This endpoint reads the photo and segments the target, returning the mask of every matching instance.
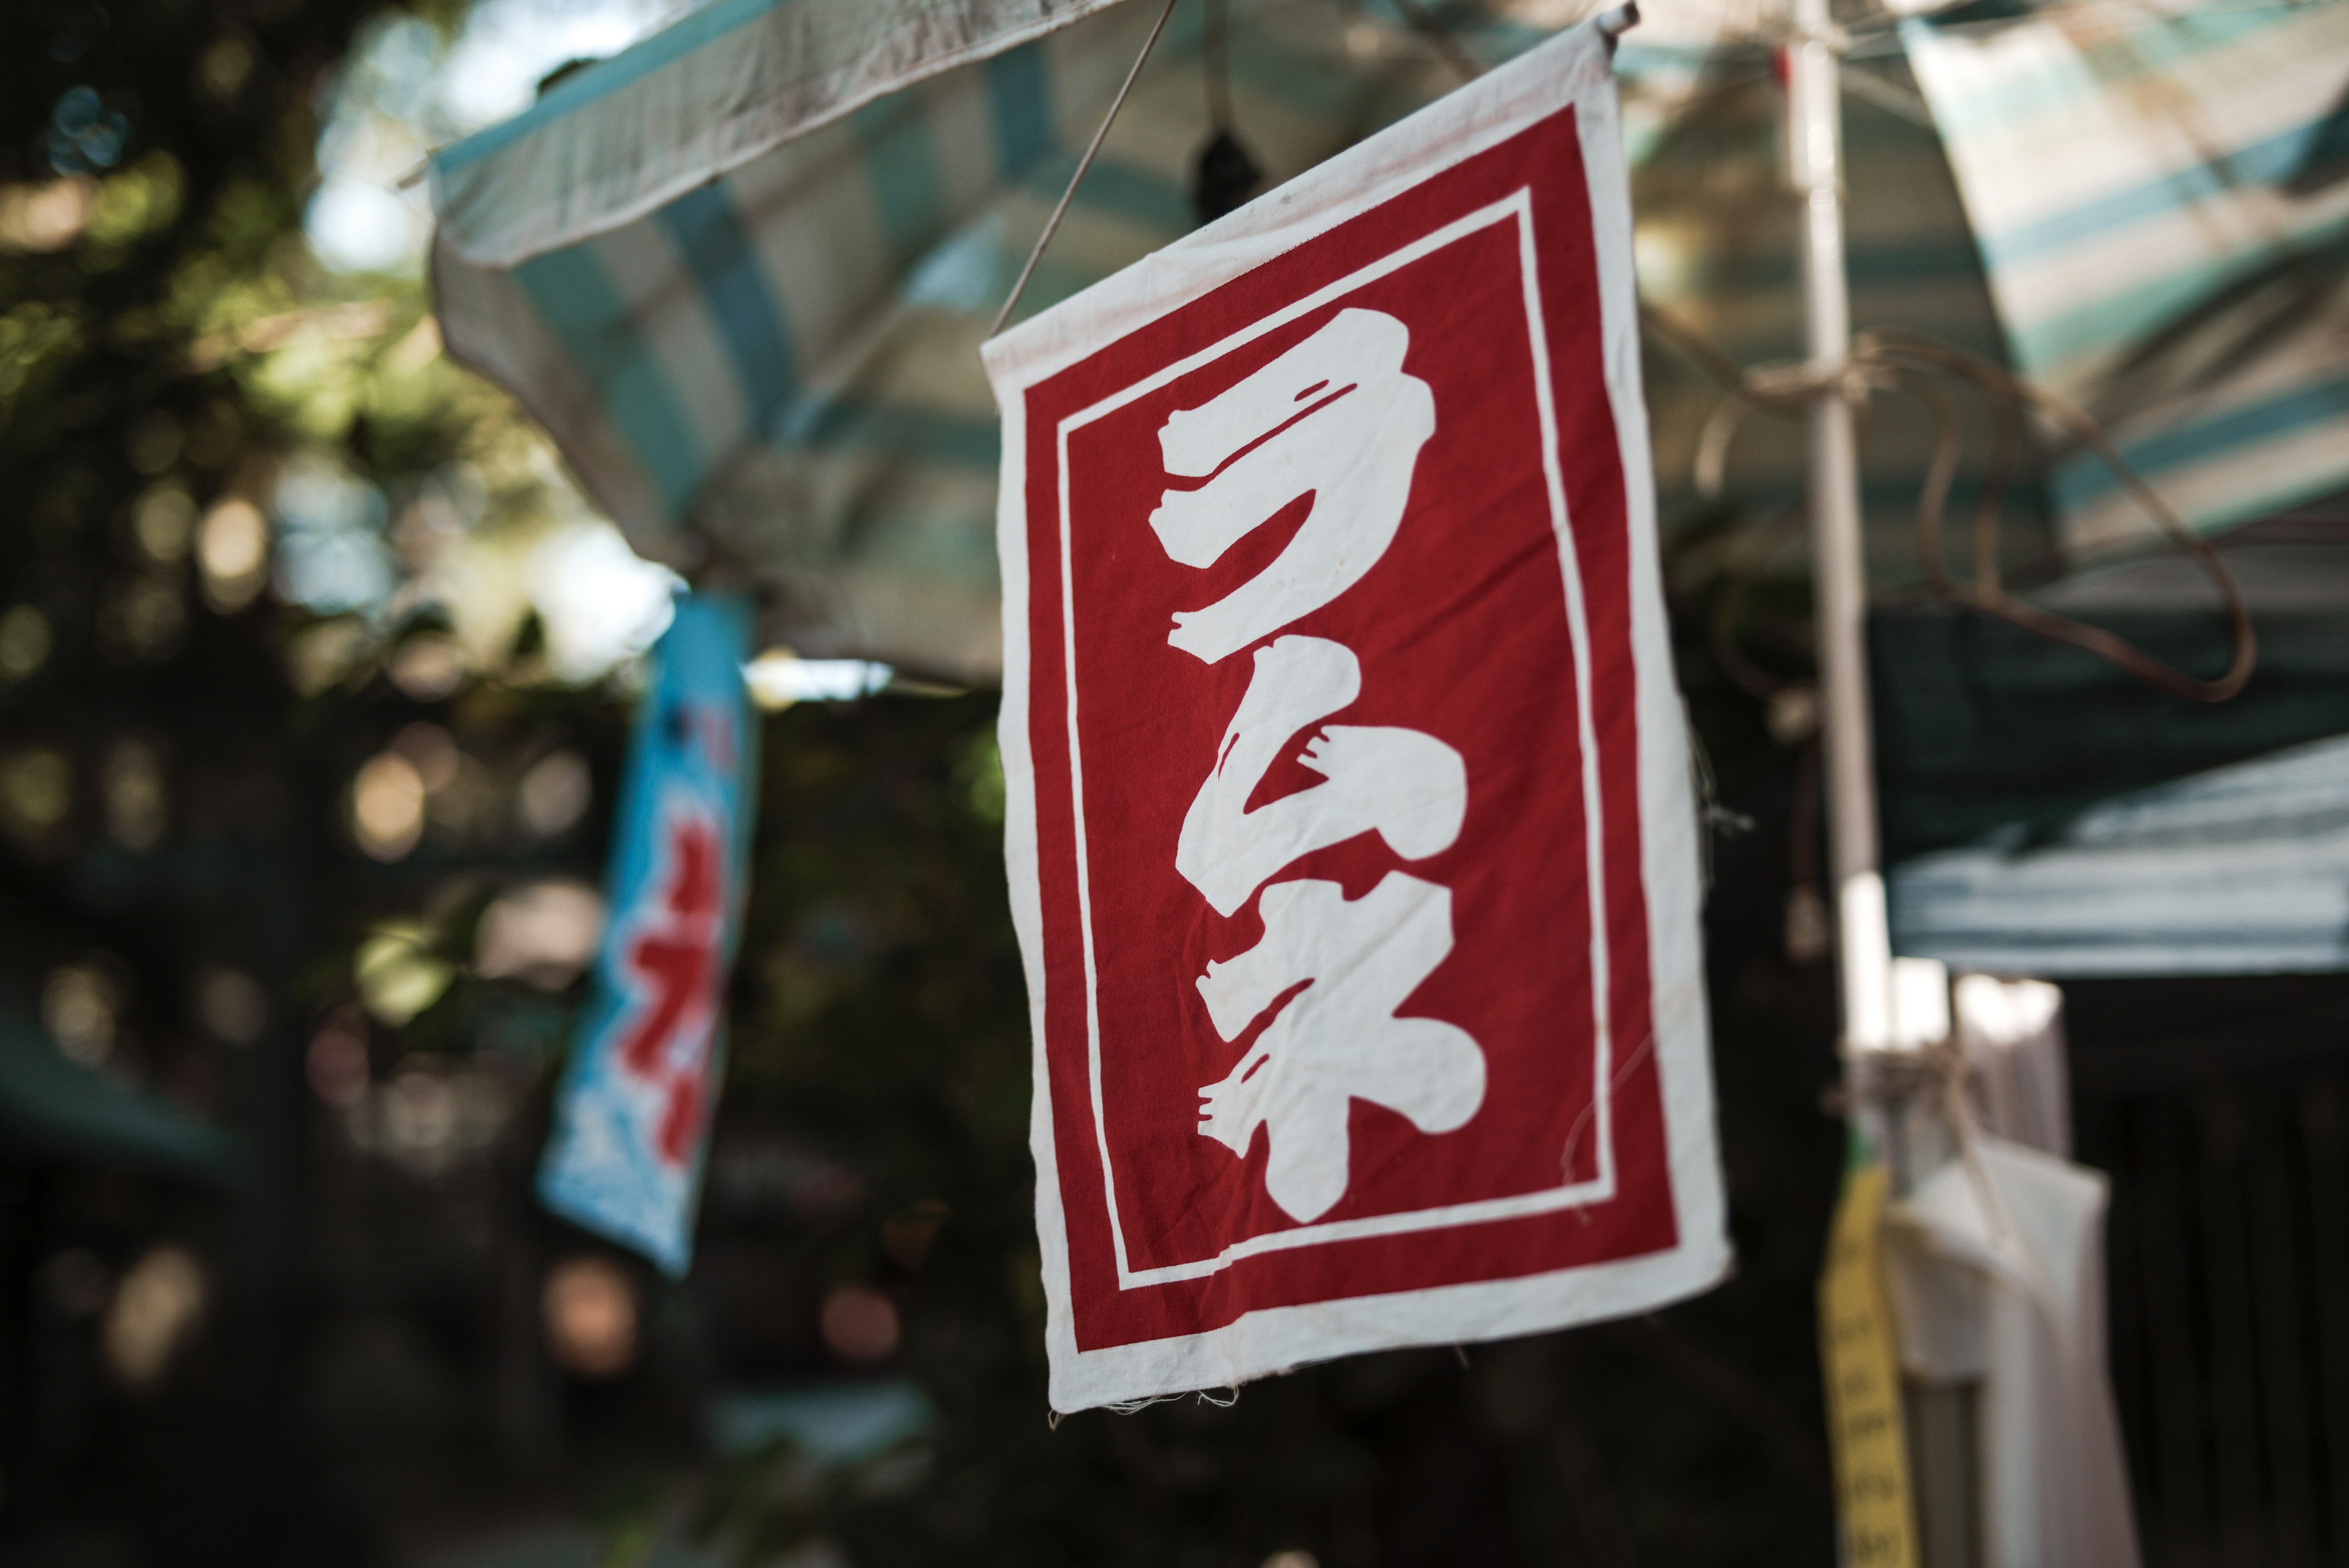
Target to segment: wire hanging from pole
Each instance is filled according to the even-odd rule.
[[[1265,174],[1237,133],[1229,73],[1229,0],[1206,0],[1203,21],[1201,54],[1209,134],[1194,160],[1190,194],[1195,217],[1203,224],[1214,222],[1246,203],[1262,185]]]
[[[1212,133],[1227,133],[1232,130],[1233,120],[1228,67],[1228,0],[1206,0],[1202,33],[1201,47],[1209,127]]]
[[[1167,0],[1113,100],[1035,243],[1011,290],[986,336],[991,337],[1000,333],[1029,284],[1043,253],[1055,234],[1077,190],[1102,147],[1110,130],[1173,13],[1178,0]]]
[[[1827,372],[1856,400],[1876,388],[1897,388],[1918,397],[1934,420],[1938,439],[1920,495],[1916,526],[1928,584],[1936,595],[2041,637],[2081,649],[2175,696],[2209,704],[2227,701],[2244,689],[2257,665],[2256,636],[2248,606],[2226,562],[2128,462],[2094,416],[1985,358],[1920,333],[1880,328],[1857,337],[1848,362]],[[2232,654],[2226,670],[2214,680],[2189,676],[2110,631],[2055,613],[2008,592],[2001,583],[1998,553],[2002,503],[2023,442],[2021,413],[2034,411],[2056,423],[2105,464],[2138,507],[2209,576],[2229,620]],[[1718,494],[1735,428],[1749,410],[1798,418],[1824,373],[1809,366],[1753,369],[1739,365],[1699,332],[1653,306],[1641,305],[1642,324],[1682,350],[1725,390],[1701,434],[1692,475],[1702,494]],[[1942,527],[1963,444],[1958,410],[1936,376],[1973,387],[1994,421],[1991,462],[1975,508],[1972,581],[1953,580],[1943,557]]]
[[[2256,666],[2256,638],[2247,604],[2231,573],[2210,543],[2191,529],[2122,456],[2099,422],[2084,411],[1986,360],[1920,334],[1881,330],[1865,337],[1861,352],[1891,369],[1907,364],[1928,366],[1972,383],[1983,391],[2053,419],[2097,457],[2149,517],[2209,575],[2223,603],[2232,631],[2233,654],[2227,670],[2215,680],[2189,676],[2106,629],[2061,616],[2008,593],[1992,578],[1952,583],[1938,556],[1939,534],[1955,463],[1941,464],[1938,485],[1930,483],[1920,499],[1919,529],[1936,543],[1925,564],[1937,593],[2047,639],[2079,647],[2180,698],[2205,702],[2225,701],[2243,689]],[[1986,554],[1977,535],[1977,560]]]
[[[1393,6],[1408,25],[1426,41],[1433,52],[1464,82],[1474,80],[1484,72],[1485,67],[1460,44],[1444,20],[1414,0],[1392,0]]]

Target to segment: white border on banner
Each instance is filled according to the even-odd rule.
[[[1646,1311],[1714,1284],[1730,1266],[1716,1144],[1698,924],[1697,830],[1687,745],[1664,621],[1647,421],[1641,394],[1628,181],[1606,40],[1588,23],[1530,52],[1251,203],[989,342],[981,349],[1004,419],[998,533],[1003,580],[1004,694],[998,732],[1007,788],[1006,849],[1012,911],[1029,987],[1035,1078],[1031,1121],[1053,1408],[1061,1412],[1244,1382],[1313,1361],[1376,1349],[1506,1337]],[[1025,396],[1029,389],[1099,348],[1568,107],[1577,112],[1598,265],[1604,370],[1625,482],[1643,872],[1649,923],[1654,1049],[1663,1106],[1677,1244],[1655,1254],[1501,1279],[1257,1310],[1212,1331],[1084,1351],[1076,1343],[1046,1046],[1043,934],[1034,760],[1029,739],[1030,676]]]

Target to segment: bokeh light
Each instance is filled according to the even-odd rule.
[[[274,487],[273,503],[278,524],[275,573],[277,590],[286,600],[322,614],[376,607],[396,588],[399,577],[382,534],[388,508],[382,491],[323,453],[307,452],[290,460]]]
[[[529,835],[541,838],[552,837],[574,826],[584,816],[592,800],[592,778],[587,763],[577,752],[567,748],[556,750],[532,765],[521,780],[516,801],[521,825]]]
[[[350,805],[350,824],[355,841],[367,856],[382,862],[397,861],[414,850],[422,834],[426,792],[425,782],[415,763],[397,751],[385,751],[367,760],[354,780]]]
[[[579,1377],[599,1379],[624,1373],[636,1360],[638,1336],[636,1293],[633,1282],[617,1264],[602,1255],[582,1254],[564,1259],[548,1272],[542,1293],[543,1324],[549,1354],[559,1366]]]
[[[54,641],[48,618],[33,605],[18,605],[0,615],[0,680],[21,680],[36,671],[47,659]]]
[[[434,951],[429,929],[411,921],[385,921],[360,942],[354,955],[353,972],[367,1012],[395,1027],[402,1025],[440,998],[454,976],[454,967]]]
[[[855,659],[802,659],[787,649],[765,651],[743,668],[750,697],[761,708],[775,711],[802,701],[847,701],[878,692],[888,686],[895,674],[888,664]]]
[[[305,1051],[305,1067],[307,1083],[321,1100],[333,1106],[347,1109],[365,1097],[372,1079],[367,1044],[360,1035],[345,1027],[330,1024],[313,1036]]]
[[[461,649],[452,638],[428,633],[407,639],[393,653],[388,669],[392,680],[405,695],[419,702],[438,701],[450,696],[462,684],[466,672]]]
[[[166,483],[155,486],[143,495],[134,508],[132,528],[135,541],[145,558],[157,565],[172,565],[186,558],[197,522],[196,506],[185,489],[175,483]]]
[[[425,192],[402,179],[429,151],[529,107],[543,77],[569,61],[614,54],[682,7],[678,0],[480,0],[452,34],[418,17],[397,14],[368,26],[355,43],[316,148],[321,182],[305,216],[305,231],[312,254],[334,272],[409,275],[418,272],[431,228]]]
[[[14,836],[34,846],[50,837],[64,823],[72,805],[72,768],[63,754],[48,747],[28,747],[0,757],[0,815]]]
[[[116,741],[98,776],[108,834],[121,847],[134,851],[150,850],[162,838],[166,824],[169,801],[162,763],[154,747],[142,740],[127,737]]]
[[[268,560],[268,532],[265,519],[256,506],[243,498],[233,497],[214,504],[203,517],[196,550],[207,604],[218,613],[232,613],[250,603],[266,581]]]
[[[854,1365],[870,1365],[886,1360],[897,1348],[901,1331],[896,1305],[883,1293],[865,1284],[837,1285],[826,1297],[820,1312],[819,1327],[824,1345],[842,1360]]]
[[[444,726],[420,720],[404,726],[392,740],[391,749],[412,763],[427,794],[447,788],[457,777],[462,758],[454,738]]]
[[[85,1066],[98,1067],[111,1055],[116,1041],[119,999],[114,983],[100,966],[86,963],[61,966],[50,972],[42,990],[41,1012],[44,1026],[67,1058]]]
[[[109,587],[99,606],[98,628],[104,643],[119,655],[133,660],[160,659],[176,650],[186,623],[186,607],[183,591],[174,574],[141,572],[119,577]]]
[[[86,174],[109,168],[119,161],[131,130],[129,120],[120,111],[109,109],[101,95],[88,85],[76,85],[61,94],[51,113],[47,150],[50,164],[59,174]]]
[[[193,990],[194,1011],[202,1025],[215,1037],[234,1045],[248,1045],[259,1037],[268,1020],[268,1002],[265,992],[252,976],[233,968],[212,967],[199,973]]]
[[[38,183],[13,183],[0,188],[0,251],[41,254],[65,250],[82,237],[95,211],[96,182],[85,176],[75,175]]]
[[[674,571],[638,557],[611,524],[596,521],[569,525],[553,534],[534,551],[530,565],[530,592],[545,630],[549,662],[555,676],[569,680],[587,680],[649,648],[671,619],[674,596],[685,584]]]
[[[578,880],[554,880],[517,887],[496,898],[482,914],[476,934],[476,973],[490,979],[514,978],[545,990],[558,990],[576,977],[593,958],[605,918],[605,902],[594,888]]]
[[[100,1338],[108,1362],[124,1383],[136,1389],[150,1386],[160,1377],[177,1349],[191,1335],[203,1310],[206,1293],[203,1273],[192,1254],[179,1245],[167,1244],[151,1249],[124,1274],[105,1314]]]

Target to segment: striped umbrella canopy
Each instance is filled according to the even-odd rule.
[[[960,680],[989,680],[999,661],[993,531],[996,416],[974,351],[1160,9],[1145,0],[716,0],[631,49],[554,83],[533,109],[434,157],[436,302],[450,350],[517,392],[638,550],[711,579],[757,582],[769,636],[808,654],[866,657]],[[2251,0],[2053,0],[1853,20],[1846,126],[1855,322],[1926,331],[2035,377],[2091,407],[2198,528],[2223,528],[2349,483],[2349,299],[2340,262],[2349,197],[2349,6]],[[1195,227],[1196,157],[1218,128],[1237,133],[1270,188],[1598,7],[1577,0],[1181,0],[1023,301],[1041,309]],[[1774,0],[1653,0],[1620,51],[1643,294],[1748,362],[1794,357],[1800,330],[1769,53],[1784,11]],[[1935,431],[1917,407],[1889,399],[1871,408],[1865,481],[1872,568],[1880,582],[1918,577],[1910,514]],[[2057,447],[2049,485],[2022,490],[2011,555],[2127,544],[2144,528],[2095,462]],[[1683,355],[1656,353],[1649,376],[1666,524],[1720,514],[1690,483],[1699,439],[1721,395]],[[1800,494],[1800,441],[1755,433],[1731,446],[1725,488],[1752,514]]]
[[[450,351],[514,390],[551,431],[586,488],[643,552],[712,578],[753,577],[768,600],[765,630],[805,654],[865,656],[963,680],[992,678],[999,662],[993,535],[997,422],[975,350],[1160,9],[1094,0],[719,0],[626,52],[560,81],[525,115],[443,151],[433,159],[436,304]],[[1393,13],[1320,0],[1237,0],[1221,29],[1226,70],[1209,78],[1210,12],[1197,1],[1179,6],[1024,297],[1037,310],[1142,257],[1195,226],[1193,163],[1216,119],[1235,130],[1269,185],[1310,166],[1457,84],[1468,48],[1489,60],[1518,52],[1553,28],[1486,14],[1431,39]]]
[[[2130,461],[2191,524],[2206,532],[2258,520],[2349,483],[2349,5],[2270,0],[2070,0],[1985,20],[1977,7],[1903,23],[1897,30],[1956,175],[2014,368],[2095,413]],[[2102,462],[2059,447],[2049,481],[2065,545],[2079,553],[2144,539],[2149,525]]]

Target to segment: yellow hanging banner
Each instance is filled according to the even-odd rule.
[[[1844,1550],[1841,1561],[1850,1568],[1916,1568],[1918,1558],[1894,1332],[1884,1292],[1878,1242],[1889,1175],[1880,1165],[1860,1164],[1849,1169],[1834,1220],[1820,1284],[1820,1321],[1829,1429]]]

